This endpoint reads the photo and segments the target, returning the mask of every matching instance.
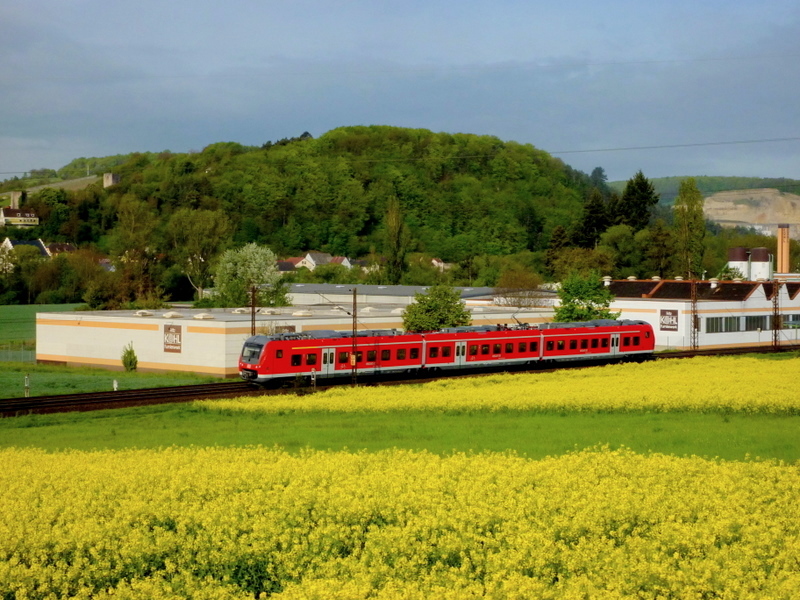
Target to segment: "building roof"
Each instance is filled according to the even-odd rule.
[[[623,280],[610,282],[610,291],[616,298],[648,298],[664,300],[677,300],[690,301],[692,296],[691,286],[693,282],[686,280]],[[725,281],[713,282],[705,280],[696,282],[696,292],[698,300],[709,301],[743,301],[747,299],[761,286],[767,298],[771,298],[773,286],[772,282],[732,281]]]
[[[41,240],[13,240],[9,238],[6,238],[4,245],[8,246],[9,245],[13,248],[24,246],[32,246],[39,250],[40,254],[45,258],[49,258],[50,256],[46,248]]]
[[[38,218],[38,215],[33,211],[29,209],[12,208],[8,207],[2,207],[0,210],[3,214],[5,218]]]

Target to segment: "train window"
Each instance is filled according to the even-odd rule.
[[[601,347],[604,348],[608,348],[609,346],[609,339],[607,338],[603,338],[601,341]]]
[[[322,361],[324,365],[328,364],[328,354],[327,352],[323,352],[322,357]]]
[[[294,366],[300,366],[302,363],[302,355],[300,354],[293,354],[291,357],[291,365]]]
[[[377,355],[377,351],[375,350],[371,350],[367,352],[367,361],[370,362],[374,362],[376,359]]]
[[[588,347],[588,340],[586,339],[582,339],[580,345],[581,349],[587,349]]]
[[[493,344],[493,354],[497,354],[501,353],[501,344],[497,343],[495,344]]]
[[[439,354],[439,348],[434,346],[430,346],[432,347],[429,347],[429,357],[432,358],[437,358]]]
[[[530,351],[532,352],[536,352],[538,349],[538,342],[531,342],[530,347]]]
[[[640,344],[640,337],[638,336],[634,336],[633,339],[633,345],[635,346],[639,346]]]
[[[546,350],[548,351],[552,351],[554,348],[554,342],[552,341],[547,341],[546,344]]]
[[[505,352],[508,353],[513,353],[514,351],[514,347],[513,343],[506,343],[505,348]]]
[[[381,359],[382,361],[386,361],[390,360],[390,357],[391,353],[389,349],[383,349],[381,352]]]
[[[624,337],[623,338],[623,346],[629,346],[630,344],[630,337],[626,336]]]
[[[451,347],[447,346],[443,347],[442,348],[442,356],[446,358],[451,356],[451,351],[452,351]]]
[[[650,338],[650,333],[651,332],[647,331],[645,333],[645,338],[648,339]]]
[[[591,348],[595,349],[598,348],[599,344],[599,340],[596,338],[595,338],[591,340]]]
[[[527,351],[527,343],[525,342],[520,342],[518,345],[518,351],[521,353],[523,353]]]
[[[361,351],[357,351],[356,354],[356,362],[360,363],[361,362],[363,361],[363,352]]]
[[[557,350],[564,350],[565,346],[565,341],[563,340],[558,340],[557,343]]]
[[[276,353],[276,358],[280,359],[283,358],[283,350],[277,350]]]
[[[309,365],[313,365],[317,364],[317,355],[314,353],[310,353],[306,355],[306,364]]]
[[[489,353],[489,346],[488,344],[485,344],[481,345],[481,354],[484,355],[488,355]]]
[[[575,339],[571,339],[570,341],[569,348],[572,350],[577,349],[577,340]]]
[[[404,360],[406,359],[407,351],[406,349],[398,349],[397,352],[397,359],[400,360]]]
[[[410,357],[413,361],[413,359],[418,359],[419,357],[419,348],[411,348],[410,351]]]
[[[470,345],[469,350],[469,354],[470,356],[474,356],[478,354],[478,346],[476,345]]]
[[[338,360],[339,364],[345,364],[349,362],[349,353],[345,351],[341,351],[340,353],[339,351],[339,356]]]

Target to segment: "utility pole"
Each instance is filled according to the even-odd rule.
[[[354,286],[353,291],[352,325],[352,341],[351,356],[352,378],[352,384],[357,385],[357,288]]]
[[[780,351],[780,332],[782,328],[782,321],[780,313],[780,290],[781,284],[779,280],[775,279],[773,282],[773,289],[772,306],[773,310],[772,321],[772,345],[773,351]]]
[[[256,286],[252,285],[250,289],[250,297],[251,319],[251,337],[256,335]]]
[[[699,342],[698,343],[699,331],[698,298],[697,291],[697,282],[692,273],[690,288],[691,312],[690,350],[694,351],[698,350]]]

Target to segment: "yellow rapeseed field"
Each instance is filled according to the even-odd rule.
[[[800,414],[800,396],[797,392],[800,358],[781,360],[767,360],[750,357],[703,357],[689,359],[606,366],[576,370],[563,370],[552,373],[505,374],[454,380],[444,380],[411,388],[406,386],[341,388],[306,396],[273,396],[201,402],[197,405],[216,410],[283,412],[292,411],[381,411],[414,410],[463,411],[481,410],[598,411],[700,411],[788,414]]]
[[[271,597],[282,599],[579,599],[797,599],[800,585],[800,466],[766,462],[729,462],[597,449],[535,461],[509,454],[456,454],[449,456],[399,450],[371,454],[309,451],[296,456],[279,450],[251,447],[47,453],[27,448],[0,451],[0,599],[236,599]]]

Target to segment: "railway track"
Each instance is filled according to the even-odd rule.
[[[256,388],[243,381],[232,381],[220,383],[156,388],[148,388],[109,392],[85,393],[50,396],[38,396],[26,398],[0,399],[0,418],[32,414],[86,411],[151,405],[155,404],[187,402],[192,400],[260,395],[296,393],[307,393],[311,391],[309,387],[271,390]],[[771,348],[749,348],[665,352],[654,355],[655,360],[686,358],[697,356],[718,356],[776,352]],[[443,377],[476,376],[475,372],[467,374],[439,374],[435,377],[427,376],[379,381],[364,377],[358,382],[366,385],[393,385],[426,383]],[[537,369],[541,372],[555,371],[566,366],[573,368],[596,365],[594,363],[577,363],[573,365],[561,365],[557,367]],[[796,347],[781,347],[779,351],[797,351]],[[327,389],[331,386],[316,386],[315,391]],[[337,385],[346,385],[350,380],[343,380]],[[522,372],[520,368],[511,372]]]
[[[233,397],[263,393],[244,382],[232,381],[228,382],[157,388],[149,388],[108,392],[86,393],[6,399],[0,400],[0,414],[4,417],[35,413],[44,413],[82,411],[140,406],[155,404],[183,402],[198,399]]]

